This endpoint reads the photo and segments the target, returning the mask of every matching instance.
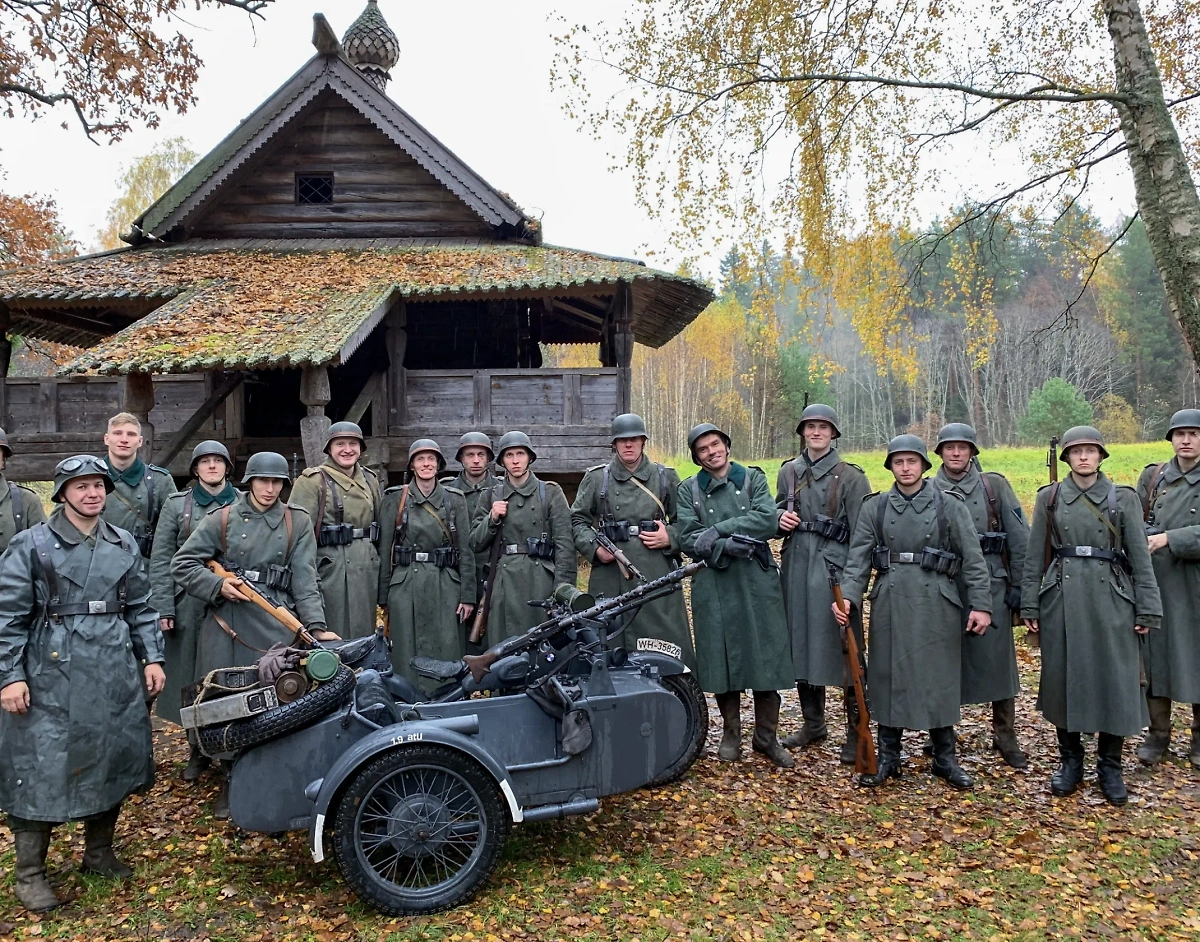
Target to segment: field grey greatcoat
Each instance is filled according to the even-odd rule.
[[[205,517],[176,553],[171,564],[172,578],[190,594],[206,604],[197,651],[197,675],[202,677],[214,669],[254,665],[265,651],[278,642],[292,642],[294,634],[254,603],[228,601],[220,595],[221,579],[206,567],[207,562],[218,557],[258,574],[254,587],[285,606],[310,630],[325,629],[324,614],[316,576],[316,544],[310,519],[304,511],[277,501],[264,514],[253,506],[250,495],[243,492],[234,503]],[[265,583],[271,565],[287,568],[291,572],[290,589],[268,588]],[[222,520],[228,518],[223,536]],[[290,509],[291,526],[286,520]]]
[[[1012,487],[1003,475],[990,472],[983,473],[973,464],[962,479],[955,481],[941,467],[932,481],[944,490],[953,489],[963,498],[978,534],[1005,532],[1004,553],[985,553],[984,557],[990,571],[993,624],[984,635],[964,634],[962,644],[962,704],[990,703],[1020,695],[1020,682],[1016,658],[1014,634],[1011,628],[1012,613],[1005,601],[1010,584],[1019,590],[1023,576],[1029,528]],[[968,605],[969,592],[963,571],[955,579],[963,606]],[[964,629],[967,612],[965,606],[962,614]]]
[[[1157,630],[1161,617],[1160,595],[1151,564],[1139,502],[1133,489],[1118,486],[1113,493],[1116,509],[1115,535],[1109,530],[1108,507],[1111,482],[1102,472],[1088,491],[1081,491],[1070,474],[1058,485],[1051,544],[1124,550],[1131,566],[1132,575],[1099,558],[1054,558],[1043,574],[1051,485],[1038,491],[1022,586],[1022,617],[1040,620],[1041,674],[1037,706],[1048,721],[1071,732],[1103,732],[1122,737],[1138,735],[1149,719],[1140,681],[1141,645],[1134,631],[1135,623]]]
[[[346,525],[364,533],[347,544],[322,546],[317,546],[317,570],[327,627],[345,640],[373,634],[376,626],[375,598],[379,579],[380,555],[370,537],[371,524],[378,522],[381,497],[378,481],[374,473],[359,464],[349,476],[327,457],[319,467],[306,469],[296,482],[288,499],[289,506],[305,510],[313,522],[314,532],[322,526]],[[319,522],[322,501],[324,513]]]
[[[572,536],[570,511],[560,485],[552,482],[543,482],[532,473],[518,490],[506,480],[489,491],[484,501],[484,512],[475,524],[471,536],[471,548],[481,552],[489,550],[500,525],[491,519],[490,509],[495,500],[508,500],[508,513],[503,519],[502,541],[505,548],[500,555],[485,642],[489,646],[525,631],[542,620],[544,611],[528,605],[528,601],[547,598],[559,584],[575,585],[577,580],[577,559]],[[538,538],[546,532],[554,547],[554,560],[535,558],[526,554],[527,538]]]
[[[381,519],[384,531],[380,549],[382,560],[376,592],[378,604],[387,608],[392,649],[391,656],[395,671],[419,687],[425,684],[410,667],[410,659],[417,655],[457,661],[466,654],[471,623],[460,624],[455,611],[460,604],[475,605],[474,557],[467,543],[470,533],[470,521],[465,499],[457,490],[438,483],[427,498],[415,484],[391,488],[383,496]],[[435,563],[435,550],[448,547],[460,550],[458,567],[438,567]],[[414,559],[407,565],[394,564],[394,545],[411,547]],[[397,521],[402,496],[408,488],[401,519]]]
[[[39,496],[29,488],[9,482],[0,472],[0,554],[6,549],[15,534],[29,528],[38,523],[47,521]]]
[[[654,463],[644,456],[632,473],[615,455],[609,464],[589,469],[580,484],[571,514],[576,550],[592,563],[588,592],[594,596],[615,597],[638,584],[623,578],[616,563],[602,564],[596,561],[596,529],[605,520],[625,522],[626,541],[615,541],[631,562],[650,581],[676,568],[680,550],[676,512],[678,476],[674,470]],[[640,639],[657,639],[679,646],[683,662],[695,670],[696,661],[683,593],[677,592],[642,607],[626,630],[620,644],[629,650],[636,650]],[[647,550],[636,533],[630,535],[628,527],[637,527],[642,520],[661,520],[670,537],[670,546],[662,550]]]
[[[470,523],[472,530],[486,511],[488,492],[495,485],[501,483],[501,479],[489,472],[477,483],[470,482],[465,472],[460,472],[456,477],[444,477],[441,482],[460,491],[466,502]],[[489,554],[485,551],[474,551],[469,547],[469,532],[464,542],[463,551],[472,553],[474,557],[476,592],[476,601],[482,596]]]
[[[773,539],[777,530],[777,513],[763,470],[730,462],[730,472],[722,479],[713,478],[706,470],[682,482],[677,491],[677,511],[680,543],[684,552],[693,557],[697,536],[713,525],[719,534],[707,567],[692,578],[691,599],[697,662],[697,678],[705,692],[718,693],[747,690],[770,691],[791,688],[793,681],[788,635],[777,565],[766,572],[755,559],[729,557],[725,552],[729,535],[738,534],[761,540]]]
[[[123,472],[118,471],[104,458],[114,485],[114,490],[107,498],[103,513],[105,521],[132,534],[147,562],[148,572],[149,549],[161,510],[170,495],[176,493],[174,479],[165,469],[144,462],[139,457]]]
[[[152,592],[151,603],[161,618],[174,618],[174,627],[164,634],[164,643],[166,683],[156,702],[157,716],[180,724],[181,689],[201,679],[197,669],[198,645],[206,608],[203,602],[187,593],[171,576],[172,558],[208,512],[236,501],[238,493],[229,482],[218,495],[211,495],[197,484],[168,498],[161,511],[156,529],[149,570]]]
[[[872,572],[872,550],[885,544],[893,556],[888,572],[878,573],[870,593],[870,621],[868,635],[869,684],[872,718],[884,726],[924,730],[954,725],[960,719],[963,625],[963,603],[953,577],[924,569],[919,564],[924,547],[942,548],[960,556],[969,609],[989,613],[992,606],[989,574],[970,515],[961,497],[951,492],[943,493],[927,479],[919,492],[907,499],[896,486],[884,493],[873,495],[864,502],[851,543],[842,589],[847,601],[860,608]],[[899,554],[911,554],[914,562],[898,561]],[[941,495],[942,521],[937,511],[937,496]],[[882,504],[883,526],[878,525]]]
[[[816,686],[849,687],[839,629],[830,608],[833,602],[828,563],[833,563],[839,570],[845,567],[849,544],[864,499],[870,492],[870,485],[862,469],[841,459],[835,448],[813,463],[804,454],[782,465],[777,479],[776,502],[780,512],[792,508],[807,525],[820,515],[844,522],[848,526],[846,542],[838,542],[816,532],[797,530],[785,535],[781,557],[781,581],[791,643],[791,658],[796,681]],[[861,613],[855,610],[852,617],[861,645],[862,637]]]
[[[1152,554],[1151,559],[1162,602],[1163,614],[1161,628],[1148,634],[1143,652],[1148,695],[1189,703],[1200,703],[1200,465],[1194,466],[1186,475],[1180,472],[1178,460],[1174,458],[1158,471],[1159,465],[1151,465],[1144,470],[1138,484],[1139,496],[1150,511],[1149,521],[1168,535],[1168,545]],[[1153,494],[1147,505],[1147,496],[1153,484]]]
[[[0,808],[15,816],[34,821],[60,822],[105,812],[119,805],[127,795],[150,787],[154,776],[150,719],[145,705],[144,664],[163,662],[162,641],[139,551],[131,535],[100,521],[90,537],[84,537],[58,508],[47,523],[16,535],[0,565],[0,687],[24,680],[29,686],[30,710],[22,715],[0,712]],[[52,568],[61,604],[108,602],[112,612],[47,618],[43,613],[49,597],[47,577],[35,536],[39,536]],[[125,610],[117,611],[122,590]]]

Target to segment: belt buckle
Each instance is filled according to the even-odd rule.
[[[640,534],[641,530],[639,525],[628,525],[628,535],[632,537]]]
[[[88,614],[101,614],[105,613],[106,607],[106,602],[102,601],[88,601]]]
[[[516,544],[507,544],[504,548],[505,555],[514,555],[519,553],[519,546]]]
[[[1076,555],[1083,557],[1091,557],[1093,548],[1090,546],[1076,546]]]
[[[902,563],[913,563],[915,560],[915,554],[911,552],[902,552],[898,554],[898,561]]]
[[[430,554],[427,552],[414,552],[414,560],[418,562],[430,562]]]
[[[245,578],[253,582],[261,582],[261,572],[257,570],[245,570],[244,572]]]

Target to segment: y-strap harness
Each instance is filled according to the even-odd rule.
[[[838,543],[847,543],[850,535],[848,519],[836,517],[838,506],[838,492],[841,478],[846,462],[839,460],[830,472],[835,477],[828,496],[825,514],[815,514],[812,521],[802,520],[792,533],[811,533]],[[805,458],[805,472],[798,478],[796,471],[796,462],[801,459],[797,458],[788,463],[789,481],[789,490],[785,508],[789,512],[797,513],[799,491],[814,483],[812,464]],[[790,541],[791,533],[785,539]]]
[[[322,479],[322,485],[319,490],[318,509],[314,527],[314,533],[319,547],[343,545],[348,545],[359,539],[368,539],[373,543],[378,543],[380,532],[379,521],[372,521],[368,528],[354,528],[344,522],[344,508],[340,492],[333,478],[325,468],[320,468],[319,472]],[[327,499],[327,494],[332,496],[334,507],[335,523],[331,525],[323,525]]]
[[[658,507],[658,511],[653,518],[632,523],[628,520],[617,520],[611,510],[608,500],[611,464],[604,464],[599,501],[601,510],[600,525],[607,537],[614,542],[627,542],[643,532],[657,532],[657,521],[662,520],[665,524],[670,522],[665,508],[666,498],[664,466],[655,462],[657,475],[656,486],[657,494],[646,487],[635,475],[631,474],[630,479],[633,484],[649,495]]]
[[[48,549],[46,532],[50,529],[48,523],[40,523],[31,530],[39,565],[46,580],[48,600],[45,609],[45,617],[60,624],[63,616],[109,614],[122,614],[126,608],[128,571],[122,575],[116,586],[116,601],[101,600],[67,603],[61,603],[57,575]],[[102,539],[103,535],[97,532],[97,540]],[[104,522],[100,521],[99,526],[104,527]]]
[[[1116,485],[1111,482],[1106,498],[1106,511],[1103,515],[1095,509],[1086,494],[1081,494],[1085,507],[1105,525],[1109,534],[1109,548],[1084,545],[1063,545],[1056,517],[1057,498],[1061,486],[1056,482],[1050,486],[1047,504],[1047,557],[1092,559],[1110,563],[1115,569],[1119,567],[1128,574],[1132,574],[1132,567],[1126,555],[1120,548],[1119,511],[1117,501]]]
[[[555,556],[555,548],[552,538],[552,526],[548,514],[546,495],[547,491],[545,482],[538,478],[538,495],[541,517],[541,538],[531,537],[526,538],[525,547],[515,543],[503,544],[502,555],[527,555],[534,558],[553,560]],[[497,494],[502,493],[503,481],[493,489],[492,500],[488,507],[497,500]]]
[[[254,583],[273,589],[279,589],[290,593],[292,581],[292,573],[290,567],[293,544],[293,524],[290,507],[284,504],[283,509],[283,517],[287,538],[284,565],[269,564],[265,575],[259,570],[243,570],[245,578]],[[227,531],[231,505],[226,505],[221,508],[220,527],[222,558],[227,558]]]
[[[872,555],[872,566],[878,572],[887,572],[892,564],[915,564],[924,569],[953,577],[959,572],[962,560],[960,556],[946,548],[949,544],[948,535],[948,526],[941,489],[930,482],[938,531],[938,547],[925,546],[920,553],[891,551],[884,541],[885,514],[889,500],[888,492],[877,495],[876,531],[881,542],[874,548]]]

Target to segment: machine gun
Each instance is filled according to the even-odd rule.
[[[572,611],[569,606],[557,606],[558,614],[523,633],[505,640],[479,655],[468,655],[462,660],[477,685],[493,666],[503,658],[530,650],[575,628],[582,627],[591,622],[610,622],[628,612],[636,610],[646,603],[671,594],[677,590],[684,579],[707,567],[706,561],[698,560],[651,581],[644,582],[627,592],[609,599],[604,599],[581,611]]]

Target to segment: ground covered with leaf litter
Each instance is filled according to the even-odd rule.
[[[706,754],[686,779],[674,786],[603,800],[601,811],[589,817],[515,827],[496,873],[475,899],[454,911],[426,918],[390,919],[363,907],[345,887],[332,863],[312,864],[303,833],[274,837],[244,833],[210,817],[216,779],[186,786],[178,779],[187,747],[176,731],[155,732],[160,779],[151,793],[129,803],[117,834],[137,878],[123,887],[78,873],[82,828],[60,829],[50,856],[51,878],[69,905],[42,918],[26,915],[11,895],[13,855],[6,830],[1,858],[0,939],[351,940],[611,940],[715,939],[745,942],[762,939],[1025,940],[1056,938],[1186,940],[1200,939],[1200,779],[1183,758],[1189,717],[1177,706],[1172,759],[1154,771],[1140,769],[1127,743],[1125,766],[1132,802],[1123,810],[1106,805],[1090,777],[1082,792],[1063,801],[1050,796],[1047,783],[1055,764],[1053,729],[1036,717],[1029,692],[1019,703],[1023,740],[1032,757],[1028,773],[1010,771],[990,750],[990,712],[967,707],[960,730],[962,763],[976,779],[975,791],[960,795],[932,777],[917,734],[906,737],[904,778],[875,791],[855,787],[833,749],[841,724],[831,724],[831,741],[800,752],[795,770],[776,770],[754,754],[734,765],[716,761],[717,717]],[[1036,652],[1019,647],[1026,689],[1036,681]],[[785,699],[784,733],[800,719],[794,695]],[[830,717],[840,719],[840,697],[831,696]],[[746,697],[747,742],[751,718]]]

